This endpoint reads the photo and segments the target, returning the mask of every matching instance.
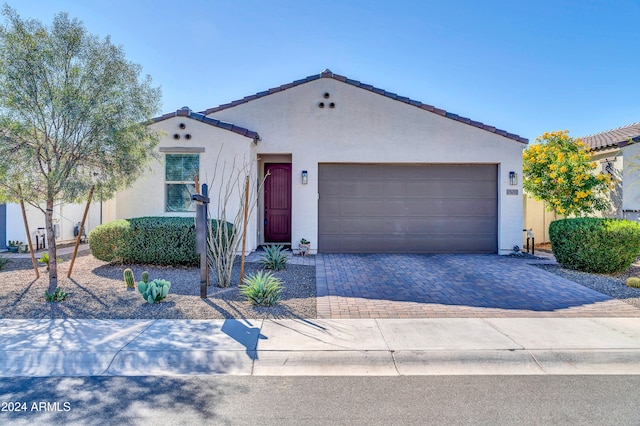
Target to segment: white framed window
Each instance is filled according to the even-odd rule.
[[[199,175],[199,154],[171,154],[167,153],[165,159],[165,188],[166,212],[194,212],[196,209],[196,203],[191,200],[191,195],[195,193],[195,177]]]

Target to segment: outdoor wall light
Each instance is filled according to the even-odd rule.
[[[306,185],[308,182],[308,174],[307,170],[303,170],[301,174],[301,182]]]
[[[612,175],[613,175],[614,171],[613,163],[611,162],[607,162],[604,168],[604,171],[609,174]]]
[[[509,174],[509,181],[510,185],[517,185],[517,175],[514,171],[510,171]]]

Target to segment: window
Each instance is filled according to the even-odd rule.
[[[196,210],[196,204],[191,199],[191,195],[195,193],[195,178],[199,173],[199,154],[166,154],[165,176],[166,192],[166,212],[192,212]]]

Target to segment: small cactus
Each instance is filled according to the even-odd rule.
[[[123,276],[124,274],[124,280],[126,284],[127,288],[134,288],[135,286],[135,281],[133,272],[130,268],[126,268],[124,271]]]
[[[170,282],[165,280],[159,279],[155,279],[149,283],[142,281],[138,282],[137,286],[138,290],[144,299],[150,304],[162,301],[168,295],[171,284]]]
[[[150,282],[149,281],[149,273],[148,271],[144,271],[142,274],[142,281],[146,283]]]
[[[626,280],[626,285],[630,287],[636,288],[640,288],[640,277],[631,277]]]

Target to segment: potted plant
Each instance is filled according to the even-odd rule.
[[[16,240],[16,241],[9,240],[7,244],[7,248],[9,252],[16,253],[18,252],[20,248],[24,243],[21,242]]]
[[[311,247],[311,245],[310,241],[309,241],[304,238],[303,237],[300,241],[299,246],[299,251],[301,256],[303,256],[308,255]]]

